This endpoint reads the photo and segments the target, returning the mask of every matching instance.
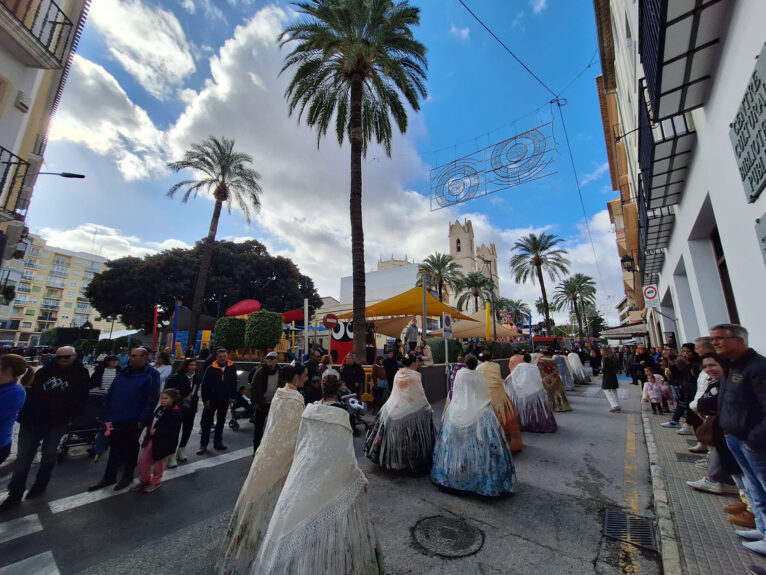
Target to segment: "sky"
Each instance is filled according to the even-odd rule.
[[[278,75],[286,52],[278,46],[278,34],[297,17],[289,2],[252,0],[100,0],[94,2],[50,133],[45,169],[84,173],[86,180],[39,179],[28,217],[29,228],[56,246],[100,254],[108,258],[148,254],[174,247],[189,247],[206,235],[213,207],[212,198],[201,196],[185,204],[165,194],[184,174],[173,174],[165,164],[181,158],[185,149],[211,135],[236,139],[236,148],[251,155],[262,180],[261,207],[249,224],[237,209],[221,215],[217,238],[235,241],[256,238],[273,254],[290,257],[314,282],[321,296],[339,297],[340,277],[351,274],[349,206],[349,147],[338,145],[334,133],[319,143],[310,128],[289,115],[284,93],[290,74]],[[363,206],[366,270],[373,271],[379,258],[406,257],[419,261],[435,251],[448,252],[448,223],[469,218],[473,223],[476,244],[496,243],[502,296],[525,300],[531,308],[540,294],[538,285],[513,283],[508,266],[513,242],[524,234],[546,232],[563,237],[573,272],[587,273],[597,281],[599,309],[614,324],[616,303],[623,297],[620,264],[605,203],[617,195],[611,189],[595,81],[600,72],[593,5],[587,0],[464,0],[467,4],[518,57],[561,98],[576,171],[572,168],[560,118],[547,93],[456,0],[411,0],[421,11],[421,22],[414,35],[428,48],[428,95],[417,112],[410,110],[407,133],[394,135],[391,158],[372,144],[363,165]],[[444,209],[430,210],[429,177],[431,169],[553,120],[556,174]],[[585,214],[576,188],[579,180]]]

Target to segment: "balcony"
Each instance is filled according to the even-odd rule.
[[[57,320],[57,317],[47,314],[43,314],[39,316],[38,315],[37,320],[41,322],[54,322],[54,324]]]
[[[639,0],[639,52],[644,69],[653,117],[657,121],[676,116],[704,105],[710,78],[716,67],[722,34],[727,24],[728,10],[732,0]]]
[[[54,278],[49,278],[46,284],[49,287],[57,288],[61,289],[65,287],[66,282],[58,280]]]
[[[646,201],[646,206],[649,210],[679,203],[683,192],[688,170],[696,143],[696,134],[687,115],[680,115],[652,124],[645,98],[645,89],[642,89],[639,99],[639,163]]]
[[[60,306],[59,302],[51,302],[47,303],[43,303],[41,306],[41,309],[54,310],[58,310]]]
[[[668,206],[652,209],[647,208],[642,182],[639,178],[639,194],[637,199],[639,214],[639,268],[644,286],[656,283],[665,258],[665,250],[669,243],[675,221],[674,209]]]
[[[18,58],[24,65],[46,69],[61,69],[64,64],[75,34],[75,27],[72,22],[53,0],[0,0],[0,42]]]
[[[31,287],[23,284],[19,284],[21,285],[17,285],[15,289],[16,293],[22,293],[26,294],[31,293]]]
[[[0,221],[8,221],[15,218],[16,213],[19,208],[19,196],[30,164],[0,145],[0,214]]]

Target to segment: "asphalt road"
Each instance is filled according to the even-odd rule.
[[[435,487],[428,478],[399,477],[380,471],[362,456],[360,439],[355,440],[360,465],[370,481],[370,507],[389,573],[575,574],[660,573],[658,555],[601,536],[604,510],[613,507],[651,518],[649,475],[639,411],[638,389],[622,382],[623,413],[611,413],[598,385],[583,386],[568,395],[574,411],[557,415],[560,431],[551,435],[524,434],[524,451],[515,457],[519,490],[512,496],[494,500],[445,492]],[[102,475],[105,459],[95,463],[84,455],[73,454],[57,466],[44,501],[25,502],[19,509],[0,515],[0,575],[155,574],[207,575],[213,573],[221,538],[251,461],[251,424],[243,421],[239,433],[226,429],[224,439],[230,448],[222,453],[211,451],[205,456],[192,455],[177,470],[169,470],[160,490],[149,494],[112,491],[111,487],[91,495],[85,489]],[[475,555],[459,559],[446,559],[426,554],[415,542],[410,531],[420,519],[436,515],[461,518],[484,532],[484,545]],[[198,435],[195,429],[189,448],[195,448]],[[0,477],[0,489],[6,486],[9,476]],[[442,404],[433,407],[440,416]]]

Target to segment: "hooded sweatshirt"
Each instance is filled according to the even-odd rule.
[[[31,423],[46,422],[56,424],[69,422],[81,412],[87,400],[90,387],[90,375],[88,371],[79,361],[75,361],[68,369],[59,369],[54,359],[36,372],[31,386],[27,389],[26,400],[18,418],[20,423]]]

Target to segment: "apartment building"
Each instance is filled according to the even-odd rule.
[[[0,340],[13,341],[15,345],[37,345],[42,331],[56,327],[79,327],[88,322],[103,333],[109,332],[112,327],[111,318],[102,318],[92,307],[84,292],[94,275],[103,270],[107,260],[100,256],[82,252],[75,252],[51,246],[41,237],[30,234],[24,259],[10,259],[0,272],[4,279],[4,286],[14,286],[15,296],[12,301],[3,300],[0,310]],[[114,321],[114,330],[126,329],[120,321]]]
[[[73,55],[85,21],[90,0],[0,0],[0,261],[24,252],[23,240],[26,234],[25,220],[35,185],[43,163],[49,125],[61,97]]]
[[[619,197],[609,203],[618,235],[623,268],[634,270],[625,274],[626,296],[639,308],[639,286],[656,286],[660,305],[642,310],[652,345],[663,343],[672,333],[678,343],[707,334],[711,325],[724,322],[742,323],[751,333],[750,345],[760,350],[766,349],[766,298],[762,297],[766,279],[766,204],[762,192],[766,184],[766,2],[759,0],[724,0],[697,2],[682,0],[594,0],[603,73],[597,85],[605,117],[604,128],[613,186]]]

